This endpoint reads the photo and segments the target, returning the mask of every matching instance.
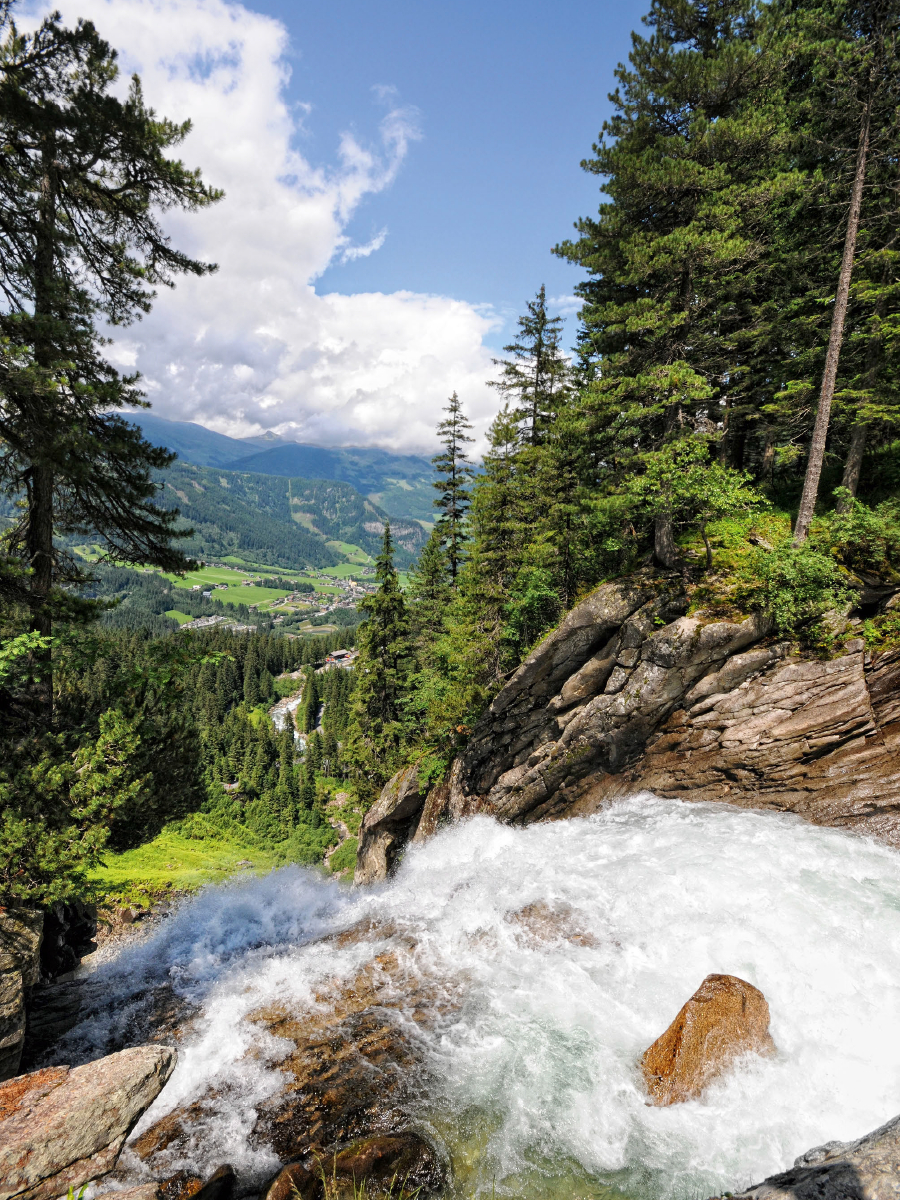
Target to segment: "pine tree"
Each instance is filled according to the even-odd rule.
[[[900,145],[896,116],[900,100],[900,13],[892,0],[830,0],[826,4],[788,5],[805,43],[808,70],[799,101],[807,104],[808,128],[825,151],[826,171],[835,180],[828,199],[840,206],[844,235],[819,396],[794,534],[795,546],[806,541],[815,510],[838,377],[862,225],[870,211],[876,218],[880,195],[896,188],[896,163]],[[861,427],[851,441],[852,459],[845,481],[855,491],[865,438]],[[877,328],[871,330],[867,367],[871,383],[877,370],[879,332]],[[874,299],[883,312],[885,291],[876,288]],[[871,229],[862,246],[878,253],[879,244],[871,245]],[[888,233],[888,244],[894,245],[896,225]],[[887,175],[877,178],[882,165],[887,167]],[[844,150],[848,143],[854,147],[851,155]],[[896,202],[889,205],[896,219]]]
[[[407,592],[411,632],[419,662],[427,660],[436,641],[443,631],[445,615],[451,594],[448,557],[443,547],[443,539],[440,528],[436,526],[432,531],[417,561],[408,573],[409,582]]]
[[[561,244],[557,252],[588,269],[590,278],[576,288],[584,300],[580,339],[582,366],[588,380],[580,402],[596,491],[611,491],[640,468],[644,457],[679,439],[722,430],[728,454],[743,445],[744,431],[777,381],[751,374],[748,368],[776,357],[783,328],[765,317],[765,302],[773,295],[773,268],[767,254],[780,227],[777,216],[802,190],[802,172],[791,171],[791,135],[784,102],[784,54],[767,17],[753,0],[725,0],[714,7],[696,0],[654,0],[649,18],[650,37],[634,35],[630,66],[617,69],[620,86],[613,97],[616,110],[585,168],[603,177],[609,201],[601,206],[598,218],[578,221],[579,240]],[[670,521],[661,513],[654,523],[655,554],[664,566],[680,565]]]
[[[354,668],[355,682],[351,710],[349,743],[345,757],[360,780],[379,787],[392,773],[402,754],[407,738],[405,706],[412,663],[407,609],[393,562],[394,546],[390,526],[386,523],[381,552],[376,561],[377,592],[359,604],[367,617],[357,630],[359,655]]]
[[[17,32],[5,7],[0,16],[0,130],[5,150],[0,168],[0,286],[4,299],[0,328],[0,486],[8,495],[25,495],[20,519],[6,537],[7,550],[28,565],[27,587],[19,591],[35,630],[49,635],[53,611],[73,611],[56,585],[82,580],[85,574],[56,546],[53,535],[92,532],[112,560],[153,563],[169,570],[183,570],[187,559],[174,546],[177,512],[156,506],[153,470],[167,466],[174,456],[152,446],[114,410],[143,403],[134,377],[122,378],[104,358],[97,323],[126,324],[150,308],[155,285],[170,286],[178,273],[206,274],[215,268],[173,249],[156,216],[173,206],[195,211],[220,196],[166,152],[183,140],[191,125],[171,123],[147,108],[136,76],[125,99],[118,99],[116,55],[87,21],[67,30],[51,15],[32,36]]]
[[[518,318],[519,333],[516,339],[503,349],[511,358],[491,360],[503,369],[499,379],[490,381],[490,386],[497,388],[512,405],[516,420],[526,423],[525,438],[532,445],[537,445],[542,441],[558,410],[565,401],[569,388],[569,363],[561,348],[562,317],[548,317],[545,286],[542,285],[533,301],[527,302],[527,315]]]
[[[454,391],[443,411],[449,414],[437,427],[438,436],[445,448],[443,452],[433,457],[432,461],[440,478],[433,485],[441,494],[433,503],[440,512],[437,524],[447,559],[451,585],[455,585],[464,556],[465,530],[465,519],[470,500],[468,486],[472,478],[472,468],[464,447],[473,441],[466,433],[472,427],[465,416],[458,395]]]

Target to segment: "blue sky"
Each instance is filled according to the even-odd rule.
[[[332,266],[317,280],[317,290],[347,292],[409,290],[447,295],[494,306],[507,320],[489,341],[506,341],[517,314],[543,281],[551,296],[570,295],[579,272],[550,253],[551,246],[568,235],[577,216],[597,211],[599,181],[579,168],[609,112],[614,67],[628,55],[631,29],[640,28],[647,0],[558,0],[552,7],[534,0],[459,0],[453,5],[421,0],[389,0],[388,4],[341,0],[326,5],[275,1],[252,6],[283,21],[292,38],[292,99],[312,105],[302,150],[314,160],[328,160],[341,130],[355,127],[363,138],[371,135],[380,113],[374,88],[395,87],[397,102],[416,107],[422,133],[390,188],[363,201],[348,231],[362,245],[388,229],[383,246],[367,257]]]
[[[199,214],[167,213],[164,223],[176,246],[220,265],[212,278],[188,278],[159,296],[149,317],[126,330],[113,330],[109,355],[120,369],[141,371],[145,393],[159,416],[196,422],[236,437],[270,430],[300,442],[434,453],[435,428],[450,392],[459,392],[482,448],[499,400],[487,381],[498,371],[491,360],[514,333],[516,318],[543,282],[551,298],[571,298],[579,272],[550,253],[579,216],[594,213],[600,200],[598,180],[579,169],[610,110],[615,64],[626,58],[645,3],[560,0],[551,8],[534,1],[333,0],[329,4],[275,0],[58,0],[65,22],[88,16],[119,53],[124,73],[139,72],[148,104],[172,119],[194,123],[180,154],[226,193],[223,202]],[[49,7],[47,0],[21,0],[23,25]]]

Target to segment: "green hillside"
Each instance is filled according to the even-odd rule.
[[[126,413],[128,420],[138,424],[153,444],[167,447],[187,463],[278,477],[333,481],[348,484],[392,518],[432,521],[434,513],[433,467],[428,457],[395,454],[375,448],[330,448],[282,441],[273,435],[244,439],[231,438],[191,422],[169,421],[150,412]]]
[[[322,568],[336,565],[346,560],[365,561],[377,552],[387,514],[346,483],[282,477],[224,470],[178,461],[160,476],[163,487],[160,502],[169,507],[177,507],[196,533],[185,544],[186,552],[200,559],[235,559],[294,570],[307,566]],[[400,560],[411,561],[426,538],[423,529],[416,521],[395,521]]]

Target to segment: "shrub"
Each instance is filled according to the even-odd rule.
[[[853,570],[861,570],[888,577],[896,576],[900,566],[900,503],[896,500],[885,501],[872,508],[854,499],[846,489],[836,489],[835,496],[849,503],[849,510],[845,513],[832,512],[816,522],[809,538],[809,544],[820,553],[828,554]]]
[[[771,551],[754,550],[742,574],[737,593],[738,601],[750,608],[764,613],[773,619],[777,633],[783,636],[795,636],[815,641],[823,636],[822,619],[829,611],[842,608],[855,593],[833,558],[807,542],[799,548],[785,542]]]

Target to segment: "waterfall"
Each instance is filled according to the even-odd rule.
[[[888,847],[843,832],[810,826],[791,816],[661,800],[645,795],[617,803],[596,816],[516,829],[479,816],[408,850],[396,876],[380,888],[359,892],[298,867],[205,890],[147,938],[91,970],[90,982],[106,1000],[59,1048],[58,1062],[105,1054],[140,1017],[142,997],[164,985],[193,1007],[194,1016],[179,1035],[179,1067],[136,1133],[178,1106],[207,1096],[189,1166],[202,1172],[230,1160],[247,1179],[262,1178],[279,1161],[252,1137],[256,1106],[279,1091],[286,1045],[247,1015],[274,1003],[294,1012],[314,1007],[325,983],[349,979],[376,954],[391,950],[428,979],[440,1017],[416,1030],[429,1080],[413,1114],[450,1148],[458,1196],[608,1196],[691,1198],[739,1188],[784,1168],[813,1145],[860,1136],[900,1110],[900,855]],[[647,1105],[636,1063],[708,973],[737,974],[762,990],[770,1006],[775,1058],[745,1060],[695,1101],[662,1109]],[[365,919],[374,921],[374,940],[320,939]]]

